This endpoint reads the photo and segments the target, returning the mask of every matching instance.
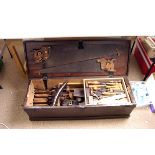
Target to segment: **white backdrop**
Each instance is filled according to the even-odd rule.
[[[57,37],[80,36],[106,36],[129,35],[155,35],[154,9],[154,5],[153,0],[142,1],[138,0],[106,0],[108,1],[100,0],[41,0],[43,1],[35,0],[4,0],[2,3],[0,0],[0,38],[25,38],[48,37]]]

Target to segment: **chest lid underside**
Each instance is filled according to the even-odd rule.
[[[106,39],[104,38],[94,38],[81,38],[75,39],[77,38],[63,39],[53,39],[46,41],[25,41],[24,43],[27,63],[28,73],[29,78],[42,78],[45,74],[49,77],[57,77],[92,76],[106,76],[110,75],[119,76],[123,76],[127,74],[128,70],[128,65],[130,46],[130,40],[111,38]]]

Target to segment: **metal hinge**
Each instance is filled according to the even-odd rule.
[[[114,72],[107,72],[109,73],[108,77],[111,78],[114,76]]]
[[[47,74],[43,74],[43,79],[42,77],[43,80],[45,89],[48,89],[47,84],[48,79],[48,75]]]

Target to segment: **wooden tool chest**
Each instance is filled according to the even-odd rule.
[[[63,38],[51,39],[44,41],[26,41],[24,42],[28,73],[29,80],[29,84],[24,107],[25,112],[29,115],[30,120],[39,120],[62,119],[72,119],[105,118],[128,117],[135,106],[135,101],[127,78],[129,58],[130,56],[130,40],[112,38],[92,37],[86,38],[82,37],[80,38]]]

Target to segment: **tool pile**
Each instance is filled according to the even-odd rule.
[[[59,84],[54,87],[53,87],[49,90],[43,90],[35,89],[34,93],[33,106],[68,106],[79,105],[83,105],[84,103],[84,91],[82,87],[81,89],[81,86],[77,84],[69,84],[68,82],[64,82]]]
[[[83,84],[79,83],[70,83],[67,81],[58,84],[54,86],[49,90],[49,89],[45,90],[35,89],[34,92],[33,106],[52,106],[57,107],[64,106],[68,106],[89,105],[120,105],[129,104],[131,103],[130,99],[124,80],[118,78],[110,79],[106,78],[108,79],[84,79],[84,87],[83,89]]]
[[[45,90],[35,89],[34,93],[33,106],[46,106],[53,105],[53,102],[55,89],[47,90]]]
[[[130,100],[129,99],[126,93],[126,91],[123,86],[122,82],[123,82],[120,78],[120,80],[86,80],[85,78],[84,82],[85,86],[85,90],[86,104],[89,105],[98,105],[117,104],[115,103],[120,104],[129,103]]]
[[[61,103],[58,105],[62,106],[66,106],[79,105],[83,105],[84,103],[84,92],[83,88],[71,88],[69,87],[71,86],[67,85],[66,89],[63,91],[58,100],[58,103]]]

